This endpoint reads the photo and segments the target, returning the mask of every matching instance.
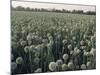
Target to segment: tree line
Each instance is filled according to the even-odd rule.
[[[33,8],[27,7],[26,8],[21,6],[16,6],[18,7],[11,7],[11,10],[18,11],[27,11],[40,12],[52,12],[63,13],[67,13],[80,14],[92,15],[96,15],[96,12],[94,11],[88,11],[84,12],[83,10],[72,10],[72,11],[64,9],[61,10],[57,9],[54,8],[49,10],[50,9],[39,8],[41,9],[37,8]]]

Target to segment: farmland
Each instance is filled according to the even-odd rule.
[[[96,20],[95,15],[91,15],[75,14],[65,13],[45,12],[38,12],[18,11],[12,11],[11,18],[11,69],[13,74],[35,73],[48,72],[67,71],[82,70],[95,69],[96,67]]]

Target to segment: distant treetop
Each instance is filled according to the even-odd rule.
[[[61,10],[53,8],[54,9],[47,10],[49,9],[39,8],[34,8],[26,7],[26,8],[21,6],[13,7],[12,5],[11,10],[18,11],[27,11],[40,12],[52,12],[63,13],[67,13],[80,14],[92,15],[96,15],[96,12],[94,11],[89,11],[85,12],[82,10],[72,10],[72,11],[64,9]]]

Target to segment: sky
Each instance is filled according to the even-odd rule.
[[[89,11],[95,11],[95,6],[83,5],[79,5],[65,4],[60,4],[54,3],[56,4],[52,3],[46,3],[34,2],[26,1],[28,2],[22,1],[12,1],[12,6],[15,7],[20,6],[34,8],[40,8],[51,9],[55,8],[56,9],[63,10],[61,9],[71,10],[75,10],[73,9],[78,10],[83,10],[84,12]]]

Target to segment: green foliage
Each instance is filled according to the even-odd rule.
[[[11,59],[12,57],[11,64],[13,73],[31,73],[50,72],[61,71],[80,70],[95,69],[96,67],[96,32],[95,15],[86,15],[78,14],[60,13],[41,12],[34,12],[16,11],[12,11],[11,24],[11,31],[12,33],[11,38],[12,36],[11,42],[11,46],[12,52]]]

